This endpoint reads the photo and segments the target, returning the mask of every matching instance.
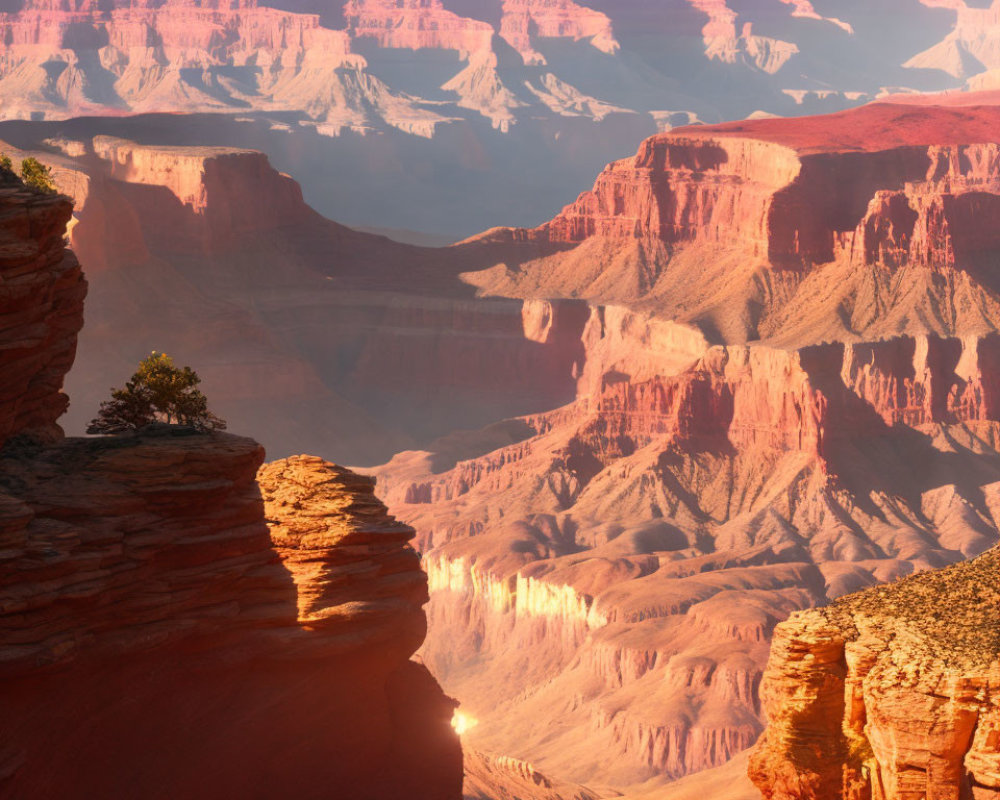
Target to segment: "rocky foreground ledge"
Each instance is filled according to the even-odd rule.
[[[1000,554],[996,548],[971,561],[843,598],[826,608],[797,613],[777,627],[761,693],[769,724],[750,761],[749,775],[767,800],[903,800],[914,798],[995,800],[1000,794]]]
[[[408,542],[414,531],[393,521],[372,494],[372,482],[317,459],[299,458],[266,466],[256,481],[264,450],[250,439],[163,426],[129,437],[66,441],[48,446],[15,438],[0,455],[0,797],[92,797],[191,798],[246,797],[397,797],[458,798],[461,790],[461,752],[448,723],[453,707],[426,670],[408,659],[424,638],[426,579]]]

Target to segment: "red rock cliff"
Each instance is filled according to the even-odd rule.
[[[481,244],[530,243],[553,249],[463,276],[485,293],[517,297],[570,297],[644,308],[667,320],[694,325],[715,342],[740,342],[769,339],[796,346],[834,340],[874,340],[910,331],[960,335],[997,331],[1000,303],[989,269],[1000,250],[995,220],[1000,218],[1000,163],[995,131],[1000,118],[998,106],[957,108],[877,104],[825,117],[755,121],[679,129],[645,141],[634,158],[614,162],[601,173],[593,187],[551,221],[535,229],[497,229],[478,237]]]
[[[426,578],[406,543],[413,531],[389,521],[366,481],[312,459],[268,466],[254,479],[264,451],[250,439],[192,434],[170,428],[119,439],[69,440],[54,447],[7,450],[0,461],[3,496],[3,561],[0,570],[0,617],[4,718],[0,726],[0,795],[7,797],[166,797],[275,796],[329,797],[330,786],[349,787],[353,797],[387,798],[410,794],[452,799],[460,796],[461,760],[457,741],[449,726],[452,705],[424,670],[407,659],[423,639]],[[112,747],[126,766],[108,770],[99,755]],[[60,753],[58,769],[49,759]]]
[[[66,197],[43,195],[27,190],[15,179],[0,180],[0,327],[0,372],[3,376],[3,388],[0,392],[0,444],[14,434],[24,431],[46,431],[58,436],[56,421],[67,409],[68,399],[61,391],[63,379],[73,362],[76,350],[77,334],[81,327],[86,284],[74,255],[64,247],[63,235],[73,207]]]
[[[407,543],[415,532],[391,519],[373,495],[372,482],[313,458],[268,465],[256,480],[264,449],[250,439],[162,425],[123,437],[61,440],[54,421],[66,405],[60,389],[82,319],[83,282],[76,261],[63,249],[62,236],[70,205],[63,197],[37,195],[12,185],[0,191],[4,293],[0,324],[7,342],[0,370],[8,378],[0,468],[0,797],[296,797],[328,798],[332,790],[363,798],[458,798],[461,793],[461,748],[449,725],[453,706],[424,668],[408,660],[425,634],[426,578]],[[107,766],[111,750],[121,762]]]

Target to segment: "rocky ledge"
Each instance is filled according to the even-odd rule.
[[[15,438],[0,455],[0,540],[3,546],[0,567],[0,705],[0,797],[264,797],[269,796],[330,797],[330,786],[349,787],[351,797],[459,797],[462,753],[448,722],[454,707],[423,667],[408,660],[423,638],[426,579],[407,543],[413,531],[392,521],[372,496],[371,482],[316,459],[297,459],[266,467],[261,473],[266,505],[255,477],[264,451],[250,439],[163,426],[130,437],[66,441],[50,447]],[[116,752],[116,767],[107,765],[107,751]],[[51,753],[60,753],[59,769],[52,769]]]
[[[777,627],[761,692],[769,724],[750,761],[750,776],[767,800],[903,800],[925,798],[984,800],[1000,796],[1000,628],[998,624],[1000,551],[994,549],[970,561],[843,598],[827,608],[797,613]]]

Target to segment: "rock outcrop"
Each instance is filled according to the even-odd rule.
[[[8,173],[6,177],[0,175],[0,339],[0,372],[4,377],[0,400],[0,445],[14,434],[26,431],[58,435],[56,420],[67,410],[68,398],[61,391],[63,379],[73,362],[78,333],[82,325],[82,306],[87,287],[75,256],[64,247],[63,235],[72,207],[65,197],[46,195],[26,189],[18,180]]]
[[[795,345],[808,342],[881,338],[906,331],[964,335],[995,330],[1000,307],[988,265],[1000,248],[992,233],[999,193],[995,129],[1000,116],[997,107],[914,107],[896,103],[873,105],[838,115],[794,120],[762,120],[679,130],[646,140],[635,157],[610,164],[589,191],[540,228],[491,231],[481,241],[521,241],[561,246],[558,252],[497,266],[466,277],[484,293],[521,297],[548,296],[583,298],[597,303],[644,304],[668,319],[693,324],[718,341],[773,339]]]
[[[997,623],[999,558],[996,549],[971,561],[841,599],[827,608],[798,613],[777,628],[761,692],[769,724],[750,761],[749,774],[767,800],[880,798],[895,800],[911,797],[996,798],[1000,792],[1000,747],[996,736],[1000,722],[1000,635]]]
[[[63,440],[55,421],[65,406],[60,383],[72,361],[85,287],[75,258],[64,248],[63,231],[71,207],[66,197],[29,192],[10,178],[1,190],[4,353],[0,370],[9,380],[0,411],[3,434],[0,463],[0,797],[192,797],[324,797],[341,790],[361,799],[418,796],[451,800],[461,795],[461,747],[449,724],[454,705],[423,667],[409,660],[425,633],[426,578],[407,542],[415,533],[388,517],[369,481],[312,458],[267,467],[256,481],[264,450],[251,439],[172,426],[154,426],[129,436]]]
[[[292,791],[300,797],[327,797],[331,786],[349,787],[352,797],[386,798],[409,794],[443,798],[460,797],[461,755],[449,722],[453,706],[422,667],[407,660],[423,639],[426,578],[405,542],[413,532],[387,520],[368,483],[315,460],[268,466],[255,481],[264,450],[250,439],[165,428],[126,438],[66,441],[49,447],[7,445],[0,460],[4,513],[0,597],[4,720],[0,724],[0,795],[7,797],[173,797],[266,796]],[[376,597],[358,575],[385,572]],[[109,770],[100,755],[112,747],[126,766]],[[324,517],[336,505],[345,510],[338,519]],[[306,489],[327,481],[319,494]]]

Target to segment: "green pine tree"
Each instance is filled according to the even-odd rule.
[[[87,432],[93,434],[115,434],[137,429],[154,422],[188,425],[203,431],[225,429],[226,423],[208,409],[206,396],[197,388],[201,378],[189,367],[178,368],[169,356],[155,351],[140,363],[139,368],[122,389],[112,389],[112,399],[102,403],[98,415],[87,428]]]

